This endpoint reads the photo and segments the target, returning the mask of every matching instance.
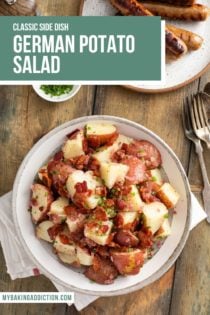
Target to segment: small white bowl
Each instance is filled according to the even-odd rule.
[[[140,125],[131,121],[122,118],[110,116],[100,116],[94,116],[82,117],[68,122],[54,129],[37,142],[24,159],[17,174],[13,189],[13,216],[18,235],[23,246],[29,256],[44,275],[73,291],[98,296],[113,296],[128,293],[140,289],[156,280],[166,272],[173,264],[181,252],[188,237],[190,221],[190,208],[191,200],[189,184],[184,169],[176,156],[166,143],[151,131]],[[38,170],[52,155],[56,151],[61,147],[67,135],[76,129],[81,128],[90,121],[104,121],[115,124],[120,133],[134,138],[147,140],[153,143],[159,150],[162,156],[163,166],[169,181],[181,196],[176,208],[177,214],[173,216],[172,225],[172,233],[165,241],[163,245],[155,255],[148,261],[143,266],[139,274],[134,276],[118,277],[113,284],[107,285],[102,285],[91,281],[75,269],[61,263],[52,251],[52,246],[43,241],[41,241],[35,236],[34,227],[30,214],[27,210],[30,199],[30,189]]]
[[[46,94],[41,88],[41,85],[49,85],[44,83],[39,85],[34,85],[32,86],[34,90],[39,96],[45,100],[52,102],[62,102],[66,101],[70,99],[78,92],[81,87],[81,85],[73,85],[73,87],[71,91],[69,93],[63,94],[59,96],[51,96],[50,94]]]

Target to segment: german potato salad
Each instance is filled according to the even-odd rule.
[[[87,124],[83,129],[79,129],[66,136],[66,140],[60,150],[39,170],[31,190],[31,197],[29,209],[34,223],[37,237],[52,244],[53,250],[62,263],[76,267],[82,267],[85,276],[91,280],[100,284],[110,284],[120,275],[124,276],[138,274],[142,266],[155,252],[163,241],[171,232],[170,224],[172,215],[179,198],[178,194],[166,179],[163,172],[161,154],[153,144],[143,139],[133,139],[119,133],[114,125],[104,122],[94,121]]]

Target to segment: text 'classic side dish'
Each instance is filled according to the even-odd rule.
[[[139,272],[146,259],[151,258],[155,248],[160,247],[160,240],[166,238],[171,232],[169,218],[179,198],[178,194],[170,184],[164,181],[161,172],[161,155],[157,148],[151,143],[145,140],[136,140],[119,134],[115,126],[104,122],[91,122],[81,129],[68,134],[61,150],[54,155],[38,172],[38,177],[32,187],[32,192],[30,204],[30,208],[32,219],[36,226],[36,233],[37,237],[51,243],[55,252],[61,261],[75,267],[85,267],[84,273],[86,277],[100,284],[111,284],[118,275],[135,275]]]

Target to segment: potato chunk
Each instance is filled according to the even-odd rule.
[[[97,206],[98,202],[98,196],[96,193],[96,187],[98,187],[102,186],[100,179],[94,176],[92,171],[85,172],[78,170],[77,170],[70,174],[66,182],[66,186],[72,200],[75,202],[76,184],[85,182],[87,186],[87,189],[92,192],[86,196],[81,196],[81,203],[82,201],[84,207],[88,209],[93,209]]]
[[[31,213],[34,223],[37,223],[41,221],[46,215],[46,214],[49,210],[50,206],[53,201],[53,198],[51,192],[48,188],[43,185],[39,184],[34,184],[32,187],[31,207]]]
[[[79,233],[83,228],[84,227],[84,223],[86,216],[78,211],[77,207],[70,205],[72,206],[68,206],[65,210],[67,215],[66,223],[70,232],[72,233],[77,232]]]
[[[161,187],[160,189],[157,193],[158,198],[163,202],[168,209],[174,208],[176,205],[180,197],[179,195],[172,186],[168,183],[164,183]]]
[[[84,133],[81,129],[75,136],[76,137],[72,139],[68,139],[65,143],[62,149],[64,156],[65,159],[69,159],[77,157],[86,153],[84,151],[83,149]]]
[[[68,199],[63,197],[59,197],[58,199],[51,203],[49,214],[51,218],[54,223],[62,223],[66,218],[66,214],[64,210],[67,205],[69,204],[69,200]]]
[[[79,246],[76,247],[76,252],[77,258],[78,260],[81,265],[89,266],[93,264],[93,257],[94,257],[93,253],[89,253],[87,249],[85,248],[83,248]]]
[[[49,235],[48,233],[48,229],[52,227],[53,225],[54,227],[54,223],[48,220],[46,221],[44,221],[39,224],[36,228],[36,236],[41,239],[51,243],[52,241],[52,240]]]
[[[125,201],[128,202],[129,207],[131,211],[140,211],[144,203],[142,200],[138,190],[135,184],[131,186],[131,191],[129,193],[125,198]]]
[[[115,152],[120,149],[123,143],[124,143],[128,144],[132,142],[132,139],[123,135],[120,134],[117,139],[116,139],[112,145],[108,146],[101,147],[98,152],[95,153],[91,156],[94,158],[98,161],[100,165],[104,162],[111,162],[112,157]]]
[[[53,245],[56,251],[57,252],[62,253],[67,255],[76,256],[76,248],[74,244],[72,243],[74,242],[68,243],[64,243],[62,240],[62,238],[59,233],[55,238]]]
[[[135,224],[139,217],[138,212],[127,211],[123,211],[118,213],[115,219],[115,223],[118,228],[122,228],[131,229],[135,226]]]
[[[126,252],[120,252],[114,251],[111,253],[111,257],[113,262],[115,266],[118,270],[120,274],[125,275],[133,275],[138,274],[140,269],[144,262],[144,253],[140,249],[137,249]]]
[[[101,163],[100,172],[101,176],[104,181],[106,186],[110,189],[114,186],[115,183],[120,182],[124,182],[126,174],[127,174],[129,167],[126,165],[118,163],[109,163],[103,162],[105,163]]]
[[[86,135],[88,142],[91,147],[96,148],[107,143],[116,135],[117,135],[115,126],[107,123],[99,122],[101,123],[95,122],[91,122],[86,125]]]
[[[170,235],[171,233],[171,227],[168,219],[166,218],[165,218],[163,223],[156,233],[155,234],[156,237],[160,238],[164,238]]]
[[[142,209],[143,211],[143,219],[145,227],[147,227],[152,233],[153,234],[158,230],[163,223],[164,221],[165,216],[168,215],[168,211],[164,204],[160,202],[153,202],[149,204],[145,204]]]
[[[84,236],[90,239],[96,243],[100,245],[106,245],[108,241],[111,231],[113,224],[111,221],[96,221],[92,222],[88,222],[86,225],[85,223]]]
[[[161,173],[159,169],[158,168],[150,170],[151,175],[152,179],[152,181],[153,181],[159,185],[161,186],[163,183],[163,181]]]
[[[78,263],[77,258],[77,256],[72,254],[73,255],[69,254],[66,254],[61,252],[57,252],[57,254],[61,261],[67,264],[71,264],[70,265],[74,263]]]

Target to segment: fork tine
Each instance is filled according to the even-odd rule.
[[[188,103],[191,120],[193,129],[194,129],[194,131],[197,129],[196,118],[195,119],[194,104],[194,100],[195,102],[194,96],[191,96],[191,105],[190,107],[190,103]]]
[[[185,112],[185,100],[183,100],[182,107],[182,121],[184,129],[184,131],[187,129],[185,121],[185,115],[186,117]]]
[[[202,126],[199,115],[198,108],[199,107],[198,104],[198,99],[197,95],[194,95],[194,100],[193,104],[194,114],[196,122],[197,128],[202,128]]]
[[[197,105],[198,113],[200,118],[201,126],[202,128],[206,127],[206,123],[204,117],[202,107],[202,103],[203,103],[201,98],[199,94],[197,96]]]
[[[188,96],[186,99],[185,114],[186,119],[189,132],[190,131],[191,131],[193,130],[191,117],[190,110],[191,105],[190,107],[190,100]]]
[[[201,115],[203,118],[205,126],[209,129],[210,132],[210,125],[209,127],[208,119],[205,107],[204,102],[201,95],[199,94],[200,101]]]

